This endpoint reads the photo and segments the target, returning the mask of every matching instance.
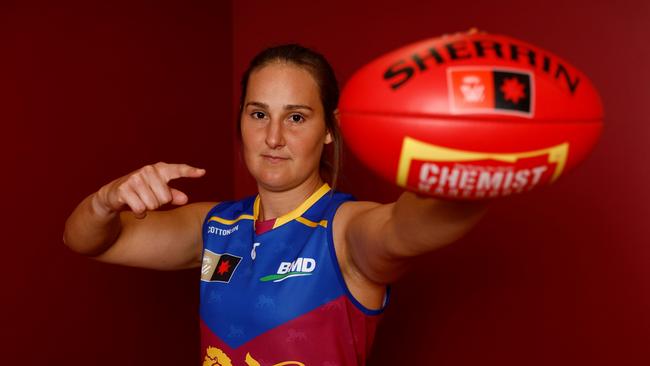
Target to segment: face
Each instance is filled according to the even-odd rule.
[[[319,173],[320,160],[324,145],[331,142],[331,137],[325,126],[324,112],[317,83],[308,71],[298,66],[288,63],[279,62],[272,63],[254,71],[250,75],[241,118],[241,126],[244,158],[249,170],[261,188],[274,191],[288,190],[306,184],[317,184],[321,181]]]

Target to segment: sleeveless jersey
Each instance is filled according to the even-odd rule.
[[[332,192],[326,183],[295,210],[277,219],[272,229],[259,235],[255,234],[254,223],[259,213],[259,198],[254,196],[238,201],[220,203],[209,211],[203,226],[204,247],[200,289],[201,343],[203,365],[278,365],[364,365],[373,339],[379,317],[383,310],[370,310],[361,305],[349,292],[339,268],[333,243],[332,220],[337,209],[343,202],[353,199],[350,195]]]

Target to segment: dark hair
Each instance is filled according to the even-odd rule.
[[[338,179],[341,162],[342,139],[336,116],[339,98],[339,89],[337,80],[333,69],[323,55],[310,49],[297,44],[287,44],[265,49],[253,58],[249,66],[242,76],[239,115],[240,119],[243,111],[249,77],[252,72],[271,63],[278,62],[290,63],[305,69],[310,73],[318,85],[321,102],[323,107],[326,128],[333,140],[331,144],[326,145],[320,162],[320,174],[334,189]],[[241,126],[238,122],[238,132],[241,137]]]

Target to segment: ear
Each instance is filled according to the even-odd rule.
[[[325,137],[324,144],[330,144],[333,140],[333,139],[329,130],[328,130],[326,135]]]
[[[337,108],[333,113],[335,121],[334,122],[338,127],[340,124],[339,111]],[[331,132],[328,128],[328,130],[325,139],[325,144],[329,144],[334,141],[333,140]]]

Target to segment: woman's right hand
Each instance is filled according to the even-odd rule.
[[[202,245],[202,225],[205,217],[215,202],[199,202],[186,205],[188,198],[184,193],[168,186],[171,180],[183,177],[196,178],[203,176],[206,171],[184,164],[157,163],[152,165],[148,165],[109,183],[84,199],[74,210],[66,222],[63,239],[66,245],[77,252],[105,262],[139,267],[166,270],[198,267],[201,263]],[[167,203],[182,206],[171,210],[154,211]],[[133,211],[133,216],[127,211]]]
[[[168,185],[171,180],[183,177],[192,178],[199,178],[205,174],[205,170],[184,164],[171,164],[159,162],[154,164],[145,166],[111,182],[101,188],[94,197],[92,204],[96,212],[108,215],[127,210],[131,210],[136,218],[143,219],[149,211],[153,211],[166,204],[183,205],[189,201],[186,194]]]

